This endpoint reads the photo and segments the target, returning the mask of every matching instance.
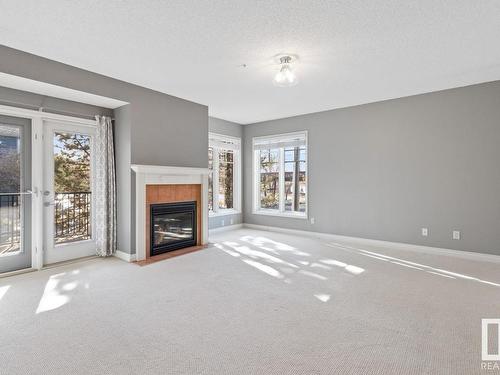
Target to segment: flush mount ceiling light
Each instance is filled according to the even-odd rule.
[[[274,85],[280,87],[289,87],[294,86],[299,82],[296,75],[292,68],[292,63],[295,63],[297,60],[297,56],[291,55],[280,55],[275,57],[275,61],[277,59],[280,66],[280,70],[276,74],[273,81]]]

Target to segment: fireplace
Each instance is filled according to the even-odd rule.
[[[178,202],[196,202],[196,244],[189,248],[202,247],[208,243],[208,202],[208,168],[198,168],[143,165],[131,165],[135,175],[135,256],[130,259],[139,262],[145,261],[151,257],[152,239],[151,205]],[[168,252],[155,258],[169,257],[174,254]]]
[[[161,254],[170,251],[197,245],[197,210],[195,201],[189,201],[187,202],[163,203],[150,205],[151,224],[150,243],[150,256]]]

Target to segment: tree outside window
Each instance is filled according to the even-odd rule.
[[[279,209],[279,149],[260,150],[260,204],[262,208],[269,209]]]
[[[219,195],[218,200],[219,208],[224,209],[230,209],[234,208],[233,204],[234,170],[234,151],[219,151]]]
[[[295,147],[293,148],[289,148],[284,150],[285,163],[284,167],[285,171],[285,211],[293,211],[306,212],[306,172],[305,147]]]
[[[208,201],[209,211],[213,211],[213,173],[214,175],[213,168],[213,154],[214,152],[212,147],[209,147],[208,152],[208,165],[209,169],[208,182]]]
[[[240,139],[210,133],[210,142],[208,152],[209,165],[208,188],[208,204],[211,215],[229,213],[233,211],[239,211],[240,207],[239,199],[239,153]]]

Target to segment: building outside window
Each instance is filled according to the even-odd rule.
[[[210,133],[208,154],[209,164],[209,187],[208,196],[209,214],[212,216],[223,215],[227,215],[241,212],[241,140],[238,138],[212,133]]]
[[[307,132],[298,132],[285,134],[253,138],[254,168],[254,214],[262,214],[307,218]]]

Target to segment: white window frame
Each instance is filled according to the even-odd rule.
[[[309,184],[308,155],[309,151],[308,138],[308,131],[300,131],[298,132],[276,134],[265,136],[253,137],[252,141],[253,163],[252,172],[253,170],[253,208],[252,213],[256,215],[262,215],[284,217],[302,219],[308,219],[309,203]],[[260,207],[260,149],[256,149],[255,145],[261,141],[272,140],[287,139],[299,136],[305,139],[305,164],[306,200],[306,207],[305,212],[289,211],[285,211],[285,168],[284,147],[273,147],[280,150],[279,169],[279,209],[268,209]]]
[[[209,210],[209,217],[213,217],[229,215],[240,214],[241,212],[242,185],[241,180],[241,138],[209,132],[209,148],[212,147],[212,155],[213,159],[212,163],[213,171],[213,179],[212,210]],[[219,152],[224,150],[233,151],[233,208],[220,208],[218,204],[219,184]]]

